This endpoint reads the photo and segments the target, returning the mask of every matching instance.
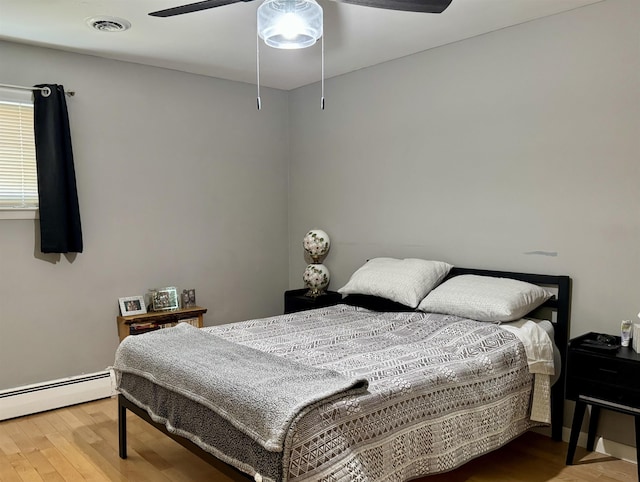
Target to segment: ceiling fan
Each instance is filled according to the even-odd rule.
[[[426,13],[441,13],[448,7],[452,0],[337,0],[338,2],[384,9]],[[213,8],[240,2],[248,2],[254,0],[206,0],[198,2],[149,13],[150,16],[161,17],[169,17]]]
[[[268,46],[280,49],[294,49],[305,48],[315,44],[318,39],[322,37],[321,73],[321,107],[324,111],[324,54],[323,11],[321,6],[314,0],[264,0],[257,12],[257,37],[262,38]],[[338,2],[384,9],[423,13],[442,13],[450,4],[453,0],[334,0]],[[241,2],[248,2],[253,0],[206,0],[149,13],[152,17],[170,17],[199,11]],[[257,54],[257,108],[261,111],[260,86],[260,56],[259,41],[256,48]]]

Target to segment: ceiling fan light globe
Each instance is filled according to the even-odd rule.
[[[297,38],[300,33],[304,31],[305,27],[305,22],[298,16],[292,12],[287,13],[279,19],[279,23],[276,29],[281,31],[284,38],[288,40],[293,40]]]
[[[258,8],[257,21],[258,34],[268,46],[281,49],[297,49],[313,46],[323,33],[323,10],[314,0],[267,0]]]
[[[316,39],[312,36],[311,36],[300,33],[294,36],[286,36],[278,34],[268,36],[264,38],[265,44],[271,47],[281,49],[300,49],[312,46],[316,43]]]

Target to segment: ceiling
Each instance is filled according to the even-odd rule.
[[[197,1],[167,0],[0,0],[0,39],[54,48],[249,83],[256,83],[256,12],[261,0],[246,3],[239,3],[169,18],[149,17],[147,13]],[[342,4],[327,0],[318,0],[324,10],[325,76],[329,78],[425,50],[598,2],[603,0],[454,0],[442,14],[409,13]],[[260,85],[287,90],[319,81],[321,77],[321,49],[319,41],[315,46],[301,50],[278,50],[261,45]],[[118,33],[98,31],[88,26],[87,19],[98,16],[113,16],[131,22],[130,30]]]

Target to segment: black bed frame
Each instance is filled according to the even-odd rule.
[[[545,303],[541,308],[550,308],[556,311],[556,318],[554,322],[554,340],[560,352],[561,362],[561,370],[560,377],[551,389],[551,426],[552,438],[557,441],[562,441],[562,436],[565,390],[565,372],[569,332],[571,293],[571,278],[567,276],[545,275],[467,268],[453,267],[447,278],[465,274],[471,274],[494,277],[510,278],[546,287],[556,287],[557,295]],[[186,438],[170,433],[163,424],[153,421],[145,409],[138,406],[119,394],[118,403],[119,455],[122,459],[127,459],[127,442],[126,415],[127,409],[135,414],[212,465],[226,476],[239,481],[253,480],[254,479],[234,467],[223,462]]]

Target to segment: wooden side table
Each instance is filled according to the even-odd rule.
[[[121,341],[128,336],[133,334],[137,334],[165,327],[174,325],[180,322],[188,322],[199,328],[203,327],[203,315],[207,312],[207,308],[196,307],[173,310],[150,312],[143,314],[124,316],[118,316],[116,320],[118,329],[118,334]],[[131,329],[136,326],[143,327],[148,325],[149,329],[142,328],[139,330]]]
[[[621,347],[616,351],[605,351],[595,350],[585,345],[584,341],[597,339],[598,333],[588,333],[569,341],[567,365],[567,398],[576,402],[566,462],[567,465],[572,465],[578,438],[587,405],[591,405],[591,415],[589,423],[587,442],[587,451],[593,451],[600,410],[603,408],[634,416],[635,432],[637,457],[640,462],[640,379],[637,375],[640,371],[640,355],[630,347]],[[616,343],[620,344],[620,337],[613,337]],[[638,465],[638,475],[640,481],[640,465]]]
[[[313,309],[339,304],[342,300],[342,296],[340,293],[332,291],[328,291],[324,294],[314,298],[304,295],[309,290],[305,288],[306,289],[301,289],[285,291],[284,298],[284,312],[285,314]]]

